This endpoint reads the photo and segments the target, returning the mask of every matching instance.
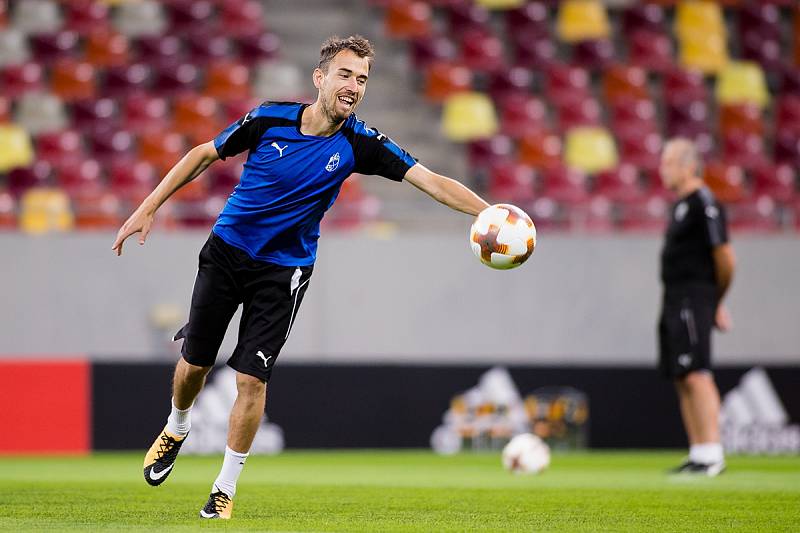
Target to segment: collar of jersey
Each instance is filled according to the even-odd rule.
[[[301,129],[302,121],[302,117],[304,110],[310,105],[306,103],[302,103],[298,111],[296,122],[296,129],[297,133],[303,137],[314,139],[330,139],[341,133],[345,127],[346,123],[349,118],[345,120],[345,124],[343,124],[336,132],[329,136],[322,136],[310,135],[302,133]]]

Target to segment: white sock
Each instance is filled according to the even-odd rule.
[[[709,443],[704,443],[692,445],[690,447],[689,457],[691,461],[702,464],[710,464],[719,462],[724,460],[724,454],[722,445],[717,442],[707,442]]]
[[[185,437],[191,429],[191,412],[192,406],[184,410],[180,410],[176,408],[173,399],[171,412],[167,420],[166,429],[171,433],[179,437]]]
[[[236,484],[249,453],[240,453],[233,450],[226,446],[225,454],[223,464],[220,472],[212,487],[212,492],[219,490],[227,494],[230,498],[234,497],[236,490]]]

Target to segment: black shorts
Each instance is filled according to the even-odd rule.
[[[667,288],[664,292],[662,312],[659,324],[659,347],[660,355],[659,368],[665,378],[678,378],[697,370],[711,370],[711,332],[714,326],[718,299],[716,287],[704,285],[674,287]]]
[[[213,366],[229,323],[239,305],[243,305],[237,345],[227,364],[235,370],[268,381],[277,356],[287,339],[309,283],[313,267],[288,267],[252,259],[245,251],[229,245],[213,232],[199,254],[199,267],[193,291],[188,323],[175,335],[174,340],[183,339],[182,354],[185,361],[198,366]]]

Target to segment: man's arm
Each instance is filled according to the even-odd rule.
[[[404,179],[439,202],[455,210],[469,214],[476,215],[490,205],[468,188],[459,182],[431,171],[418,162],[406,172]]]
[[[712,255],[715,267],[715,271],[719,296],[719,303],[715,319],[716,325],[721,331],[728,331],[731,327],[731,319],[722,301],[730,286],[733,278],[735,266],[735,258],[732,246],[728,242],[712,248]]]
[[[158,185],[139,206],[119,230],[112,249],[121,255],[123,243],[127,238],[137,232],[141,232],[139,243],[144,244],[152,225],[156,211],[172,194],[195,178],[219,157],[213,141],[209,141],[193,148],[172,168]]]

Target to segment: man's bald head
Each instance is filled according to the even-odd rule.
[[[682,137],[678,137],[670,140],[664,145],[661,158],[660,170],[662,181],[665,187],[674,190],[681,188],[688,181],[701,179],[700,172],[700,161],[698,153],[694,143],[690,140]]]

